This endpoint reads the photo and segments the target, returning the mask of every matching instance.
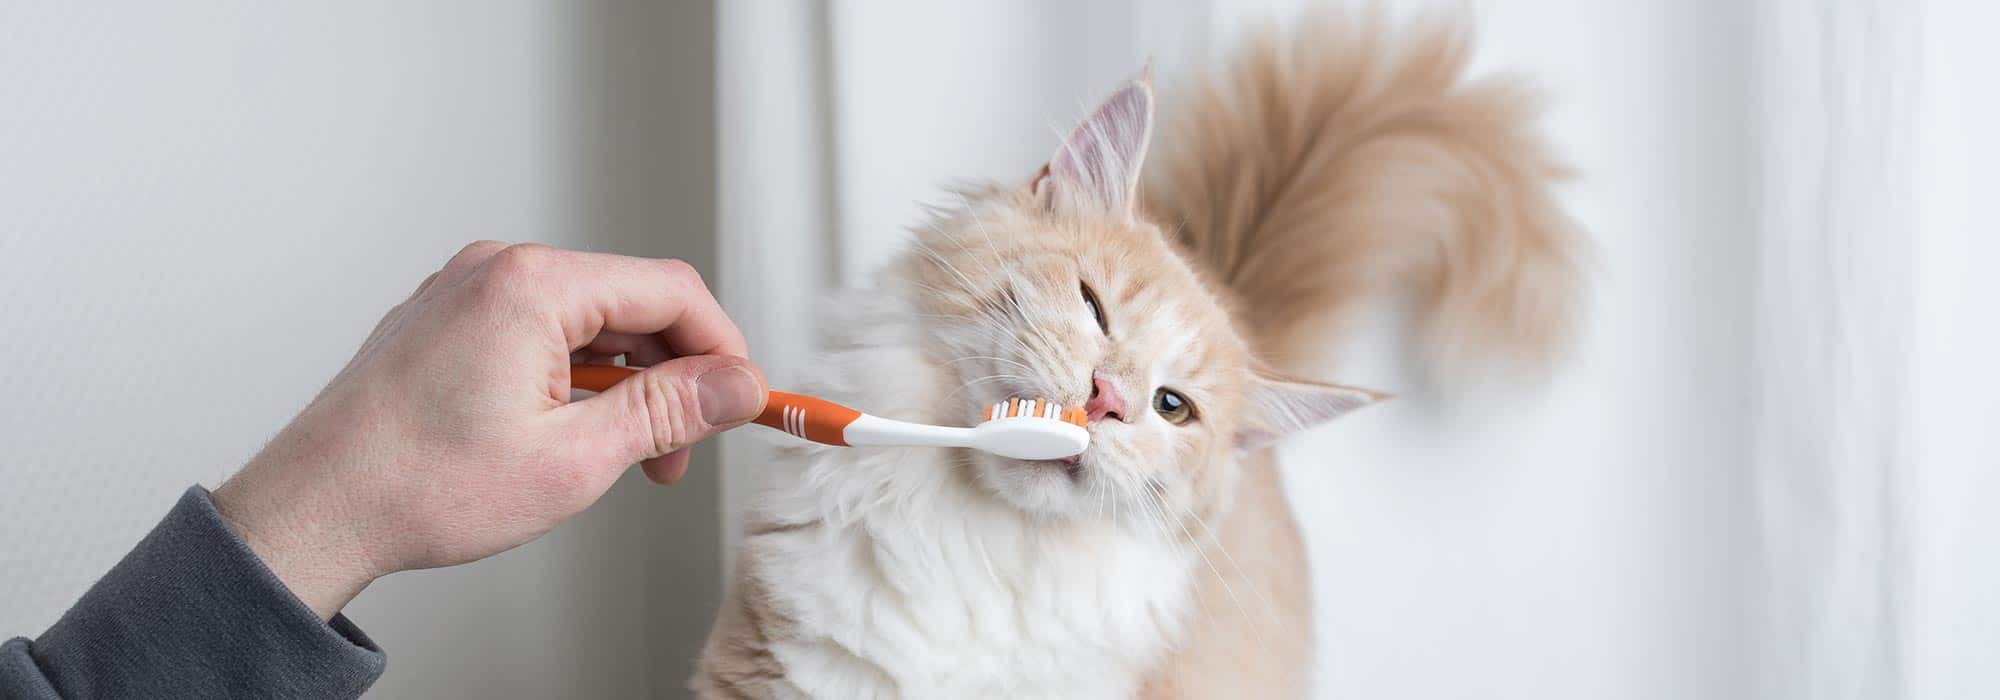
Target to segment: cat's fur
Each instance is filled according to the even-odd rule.
[[[793,448],[751,517],[736,576],[692,685],[704,697],[1296,697],[1307,691],[1311,615],[1307,564],[1268,443],[1376,399],[1363,390],[1280,377],[1275,357],[1304,358],[1332,324],[1381,291],[1414,290],[1441,357],[1463,360],[1485,353],[1538,357],[1562,339],[1578,283],[1573,228],[1546,191],[1557,170],[1532,132],[1532,107],[1509,83],[1464,81],[1462,33],[1428,28],[1391,42],[1379,27],[1318,20],[1289,36],[1261,36],[1219,80],[1170,112],[1152,157],[1154,94],[1147,78],[1123,86],[1059,147],[1046,168],[1021,182],[970,188],[917,231],[913,245],[867,288],[841,297],[817,391],[833,399],[911,421],[964,425],[990,403],[1018,394],[1084,406],[1101,375],[1128,406],[1091,424],[1092,446],[1080,464],[1024,463],[961,450]],[[1179,426],[1149,408],[1163,386],[1192,400],[1195,417]],[[1108,334],[1083,300],[1080,284],[1100,299]]]

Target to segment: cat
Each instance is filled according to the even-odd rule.
[[[1091,446],[1079,459],[1025,462],[956,449],[785,448],[780,471],[750,514],[734,577],[691,686],[700,697],[949,698],[1299,697],[1310,691],[1310,586],[1304,552],[1270,447],[1276,440],[1381,399],[1369,390],[1289,376],[1368,301],[1413,292],[1437,366],[1500,356],[1545,362],[1572,331],[1583,237],[1549,190],[1565,174],[1534,131],[1535,102],[1513,82],[1465,79],[1466,33],[1450,25],[1420,25],[1394,39],[1379,25],[1322,18],[1252,38],[1228,69],[1165,113],[1154,148],[1156,98],[1148,72],[1122,86],[1060,143],[1046,165],[1022,181],[966,187],[915,231],[910,246],[865,288],[844,293],[833,308],[819,394],[900,420],[970,425],[986,406],[1013,396],[1041,397],[1088,409]]]

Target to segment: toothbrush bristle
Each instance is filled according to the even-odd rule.
[[[1087,427],[1087,413],[1080,407],[1065,407],[1054,402],[1037,399],[1025,399],[1014,397],[987,407],[984,419],[989,421],[1004,418],[1029,417],[1058,420],[1081,427]]]

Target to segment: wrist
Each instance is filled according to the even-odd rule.
[[[378,576],[351,529],[341,526],[347,519],[340,511],[303,496],[310,491],[268,482],[265,475],[297,471],[284,469],[259,469],[256,462],[212,492],[211,501],[236,534],[292,594],[323,620],[331,618]]]

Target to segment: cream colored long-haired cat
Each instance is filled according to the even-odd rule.
[[[1120,88],[1086,119],[1033,177],[973,189],[917,230],[910,248],[868,287],[841,298],[817,392],[841,402],[920,423],[970,424],[989,403],[1029,395],[1089,408],[1092,446],[1077,460],[1024,462],[964,450],[796,448],[756,509],[741,547],[738,573],[692,684],[704,697],[957,698],[1297,697],[1308,691],[1311,625],[1308,568],[1269,445],[1378,398],[1364,390],[1288,377],[1272,358],[1306,358],[1355,307],[1381,291],[1415,291],[1440,355],[1542,354],[1565,334],[1577,280],[1574,230],[1545,187],[1559,173],[1532,130],[1533,108],[1511,84],[1464,80],[1462,32],[1429,28],[1390,42],[1379,31],[1318,22],[1288,36],[1260,37],[1218,81],[1168,112],[1156,138],[1154,89],[1144,77]]]

